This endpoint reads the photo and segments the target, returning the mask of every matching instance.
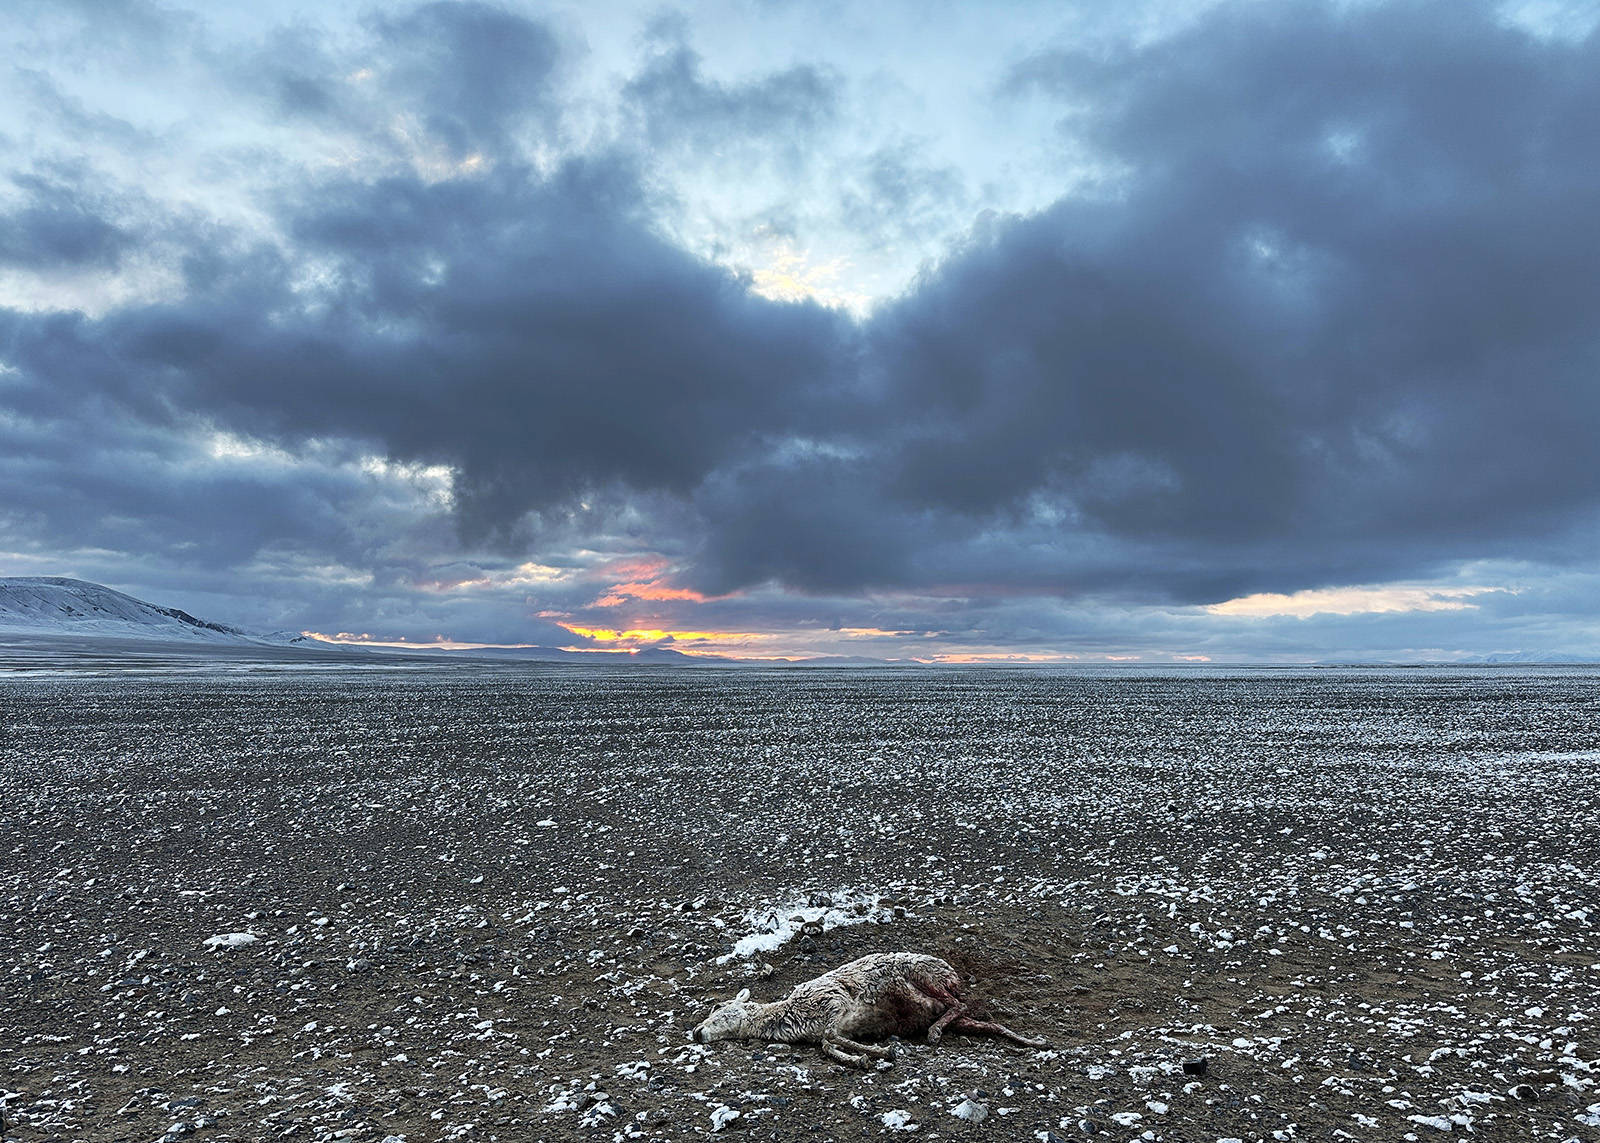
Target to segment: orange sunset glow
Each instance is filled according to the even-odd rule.
[[[773,639],[773,635],[760,633],[675,630],[656,628],[635,628],[621,629],[584,625],[558,620],[558,625],[575,635],[597,642],[624,645],[645,646],[669,641],[675,643],[732,644],[746,644]],[[688,653],[695,653],[687,648],[679,648]]]
[[[622,605],[630,600],[704,602],[723,597],[709,596],[691,589],[674,587],[654,582],[617,583],[590,604],[595,607],[610,607]]]

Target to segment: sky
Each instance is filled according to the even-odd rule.
[[[1462,659],[1502,652],[1600,654],[1600,4],[1539,0],[951,3],[260,3],[12,2],[0,35],[0,575],[75,575],[223,622],[358,640],[681,652],[768,659],[847,656],[934,662],[1269,662]]]

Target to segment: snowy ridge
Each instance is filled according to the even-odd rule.
[[[258,635],[233,627],[200,619],[180,609],[156,606],[99,584],[59,577],[0,578],[0,633],[11,634],[108,637],[223,644],[281,644],[300,641],[298,635]]]

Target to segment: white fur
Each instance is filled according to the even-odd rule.
[[[868,1067],[868,1057],[893,1060],[894,1052],[858,1042],[858,1037],[875,1038],[926,1033],[929,1042],[936,1042],[947,1025],[960,1030],[993,1032],[1029,1046],[1042,1046],[1042,1041],[1029,1040],[997,1024],[966,1017],[960,996],[961,980],[953,968],[940,958],[915,953],[881,953],[865,956],[795,987],[786,999],[770,1003],[751,1002],[748,988],[716,1010],[691,1033],[693,1039],[707,1043],[723,1039],[757,1039],[771,1042],[814,1043],[827,1055],[850,1066]]]

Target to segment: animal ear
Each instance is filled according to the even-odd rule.
[[[735,998],[735,1002],[739,1002],[741,1003],[748,1000],[750,996],[750,990],[747,988],[741,990]]]

